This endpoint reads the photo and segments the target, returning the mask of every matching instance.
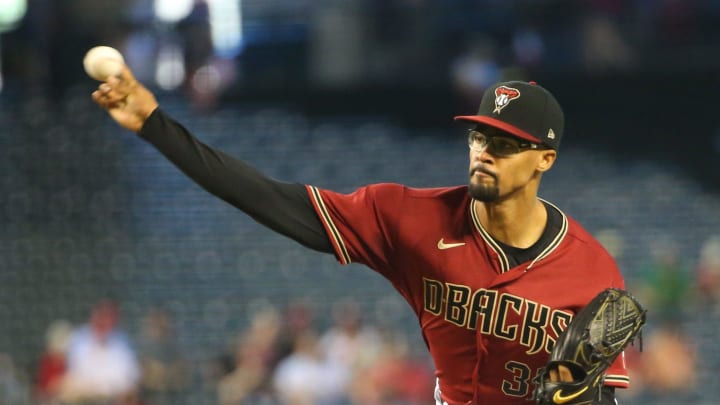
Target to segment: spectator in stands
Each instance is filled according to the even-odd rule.
[[[359,372],[374,362],[381,351],[381,337],[374,328],[363,324],[362,319],[362,313],[358,303],[349,299],[336,302],[332,307],[333,324],[326,332],[322,334],[319,343],[319,349],[324,360],[335,369],[336,373],[332,381],[334,386],[328,388],[335,393],[337,398],[341,397],[348,391],[351,384]]]
[[[30,388],[26,377],[17,366],[12,357],[6,353],[0,353],[0,404],[5,405],[26,404],[30,404]]]
[[[277,345],[278,336],[281,329],[281,319],[275,308],[265,308],[264,310],[257,312],[251,321],[250,327],[242,333],[234,350],[234,369],[219,380],[217,388],[219,405],[239,405],[247,403],[262,403],[262,398],[271,394],[270,379],[273,368],[278,360]]]
[[[175,340],[170,315],[164,310],[157,308],[151,308],[142,319],[141,332],[138,344],[138,352],[142,373],[140,397],[153,405],[172,404],[179,402],[184,396],[190,381],[190,370],[180,348]]]
[[[701,296],[705,303],[715,309],[720,310],[720,235],[713,235],[704,242],[701,249],[699,261],[697,267],[697,281]]]
[[[286,405],[343,405],[342,399],[337,398],[338,394],[332,388],[337,386],[335,380],[339,374],[338,369],[335,365],[325,362],[318,345],[318,335],[313,329],[306,329],[295,337],[295,342],[292,353],[279,362],[273,376],[273,387],[282,403]]]
[[[429,362],[412,358],[409,354],[408,342],[405,335],[391,330],[383,334],[378,352],[371,362],[356,371],[350,390],[353,404],[361,405],[393,405],[424,404],[432,393],[430,388],[434,379],[433,372]]]
[[[643,353],[639,356],[640,364],[640,379],[646,395],[650,396],[648,403],[661,402],[670,393],[686,393],[693,392],[698,381],[697,374],[698,365],[697,350],[697,345],[692,336],[687,333],[682,325],[667,323],[647,336]]]
[[[110,400],[114,404],[127,405],[136,403],[136,395],[141,373],[136,354],[127,337],[118,327],[119,307],[117,303],[107,298],[98,302],[92,309],[89,321],[75,330],[70,339],[67,356],[67,372],[60,391],[61,401],[71,404],[84,404],[105,403]]]
[[[634,288],[649,310],[653,312],[654,319],[670,322],[679,320],[688,307],[692,295],[693,281],[688,270],[683,262],[676,241],[669,238],[659,238],[651,249],[651,257],[648,262],[641,267],[640,272],[641,278]]]
[[[45,351],[41,356],[37,367],[35,387],[35,399],[40,404],[50,404],[55,401],[59,392],[66,370],[66,354],[70,336],[72,332],[72,326],[68,321],[62,320],[57,320],[50,324],[46,332]]]

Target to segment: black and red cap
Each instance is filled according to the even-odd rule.
[[[499,129],[517,137],[536,143],[546,145],[553,149],[558,149],[564,128],[564,114],[559,104],[553,95],[548,91],[534,82],[509,81],[495,84],[485,91],[476,115],[455,117],[455,121],[461,121],[487,125]]]

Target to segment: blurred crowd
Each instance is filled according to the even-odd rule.
[[[195,404],[239,405],[246,404],[289,405],[417,405],[430,403],[434,381],[429,357],[412,355],[403,328],[381,327],[368,323],[354,298],[340,299],[320,315],[300,298],[282,308],[267,306],[258,308],[247,325],[213,356],[199,361],[182,347],[172,313],[164,308],[149,308],[139,321],[136,334],[125,331],[130,320],[122,321],[120,303],[109,297],[94,303],[85,322],[74,324],[62,319],[52,322],[46,329],[44,352],[37,354],[36,361],[25,367],[14,363],[9,353],[0,356],[0,402],[9,405],[146,405]],[[659,237],[657,246],[643,267],[628,273],[628,289],[636,295],[648,310],[649,320],[642,341],[637,341],[626,352],[633,387],[618,394],[630,403],[663,403],[662,398],[690,398],[700,382],[698,369],[711,359],[698,357],[703,334],[714,335],[713,319],[720,320],[720,235],[715,235],[703,243],[693,269],[680,255],[671,238]],[[622,242],[614,232],[604,231],[597,235],[614,255],[622,255]],[[321,327],[318,316],[328,316],[326,327]],[[698,328],[697,323],[708,323],[706,329]]]
[[[358,306],[351,299],[339,301],[332,308],[331,322],[326,329],[318,329],[314,313],[299,300],[281,311],[271,307],[264,308],[255,315],[249,325],[235,336],[224,351],[219,349],[216,356],[197,363],[180,347],[169,311],[157,308],[150,309],[141,320],[141,327],[137,336],[129,336],[120,320],[120,305],[113,300],[104,298],[93,306],[87,322],[75,326],[61,319],[47,327],[45,350],[27,373],[12,367],[12,359],[4,357],[0,395],[3,404],[51,405],[60,404],[102,405],[241,404],[323,405],[424,404],[432,397],[434,379],[428,358],[410,355],[408,343],[401,330],[375,327],[365,322]]]
[[[698,248],[699,258],[682,257],[675,238],[669,235],[657,235],[651,252],[643,258],[641,267],[626,273],[627,287],[647,309],[649,322],[640,339],[626,351],[628,365],[631,371],[632,387],[624,396],[639,399],[639,403],[659,403],[668,398],[693,398],[704,382],[702,376],[703,370],[713,370],[720,366],[720,356],[713,350],[708,351],[720,318],[720,235],[712,235]],[[621,254],[622,242],[613,237],[611,232],[601,235],[610,250],[617,255]]]

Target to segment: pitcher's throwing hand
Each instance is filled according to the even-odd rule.
[[[92,93],[92,97],[95,102],[107,111],[118,124],[127,129],[134,132],[139,132],[146,120],[159,105],[152,93],[139,82],[137,81],[129,68],[125,66],[122,71],[120,77],[112,76],[108,77],[107,80],[99,85],[97,90]]]

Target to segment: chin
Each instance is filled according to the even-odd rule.
[[[482,202],[493,202],[499,200],[499,189],[494,186],[482,185],[470,183],[468,191],[470,196],[475,199]]]

